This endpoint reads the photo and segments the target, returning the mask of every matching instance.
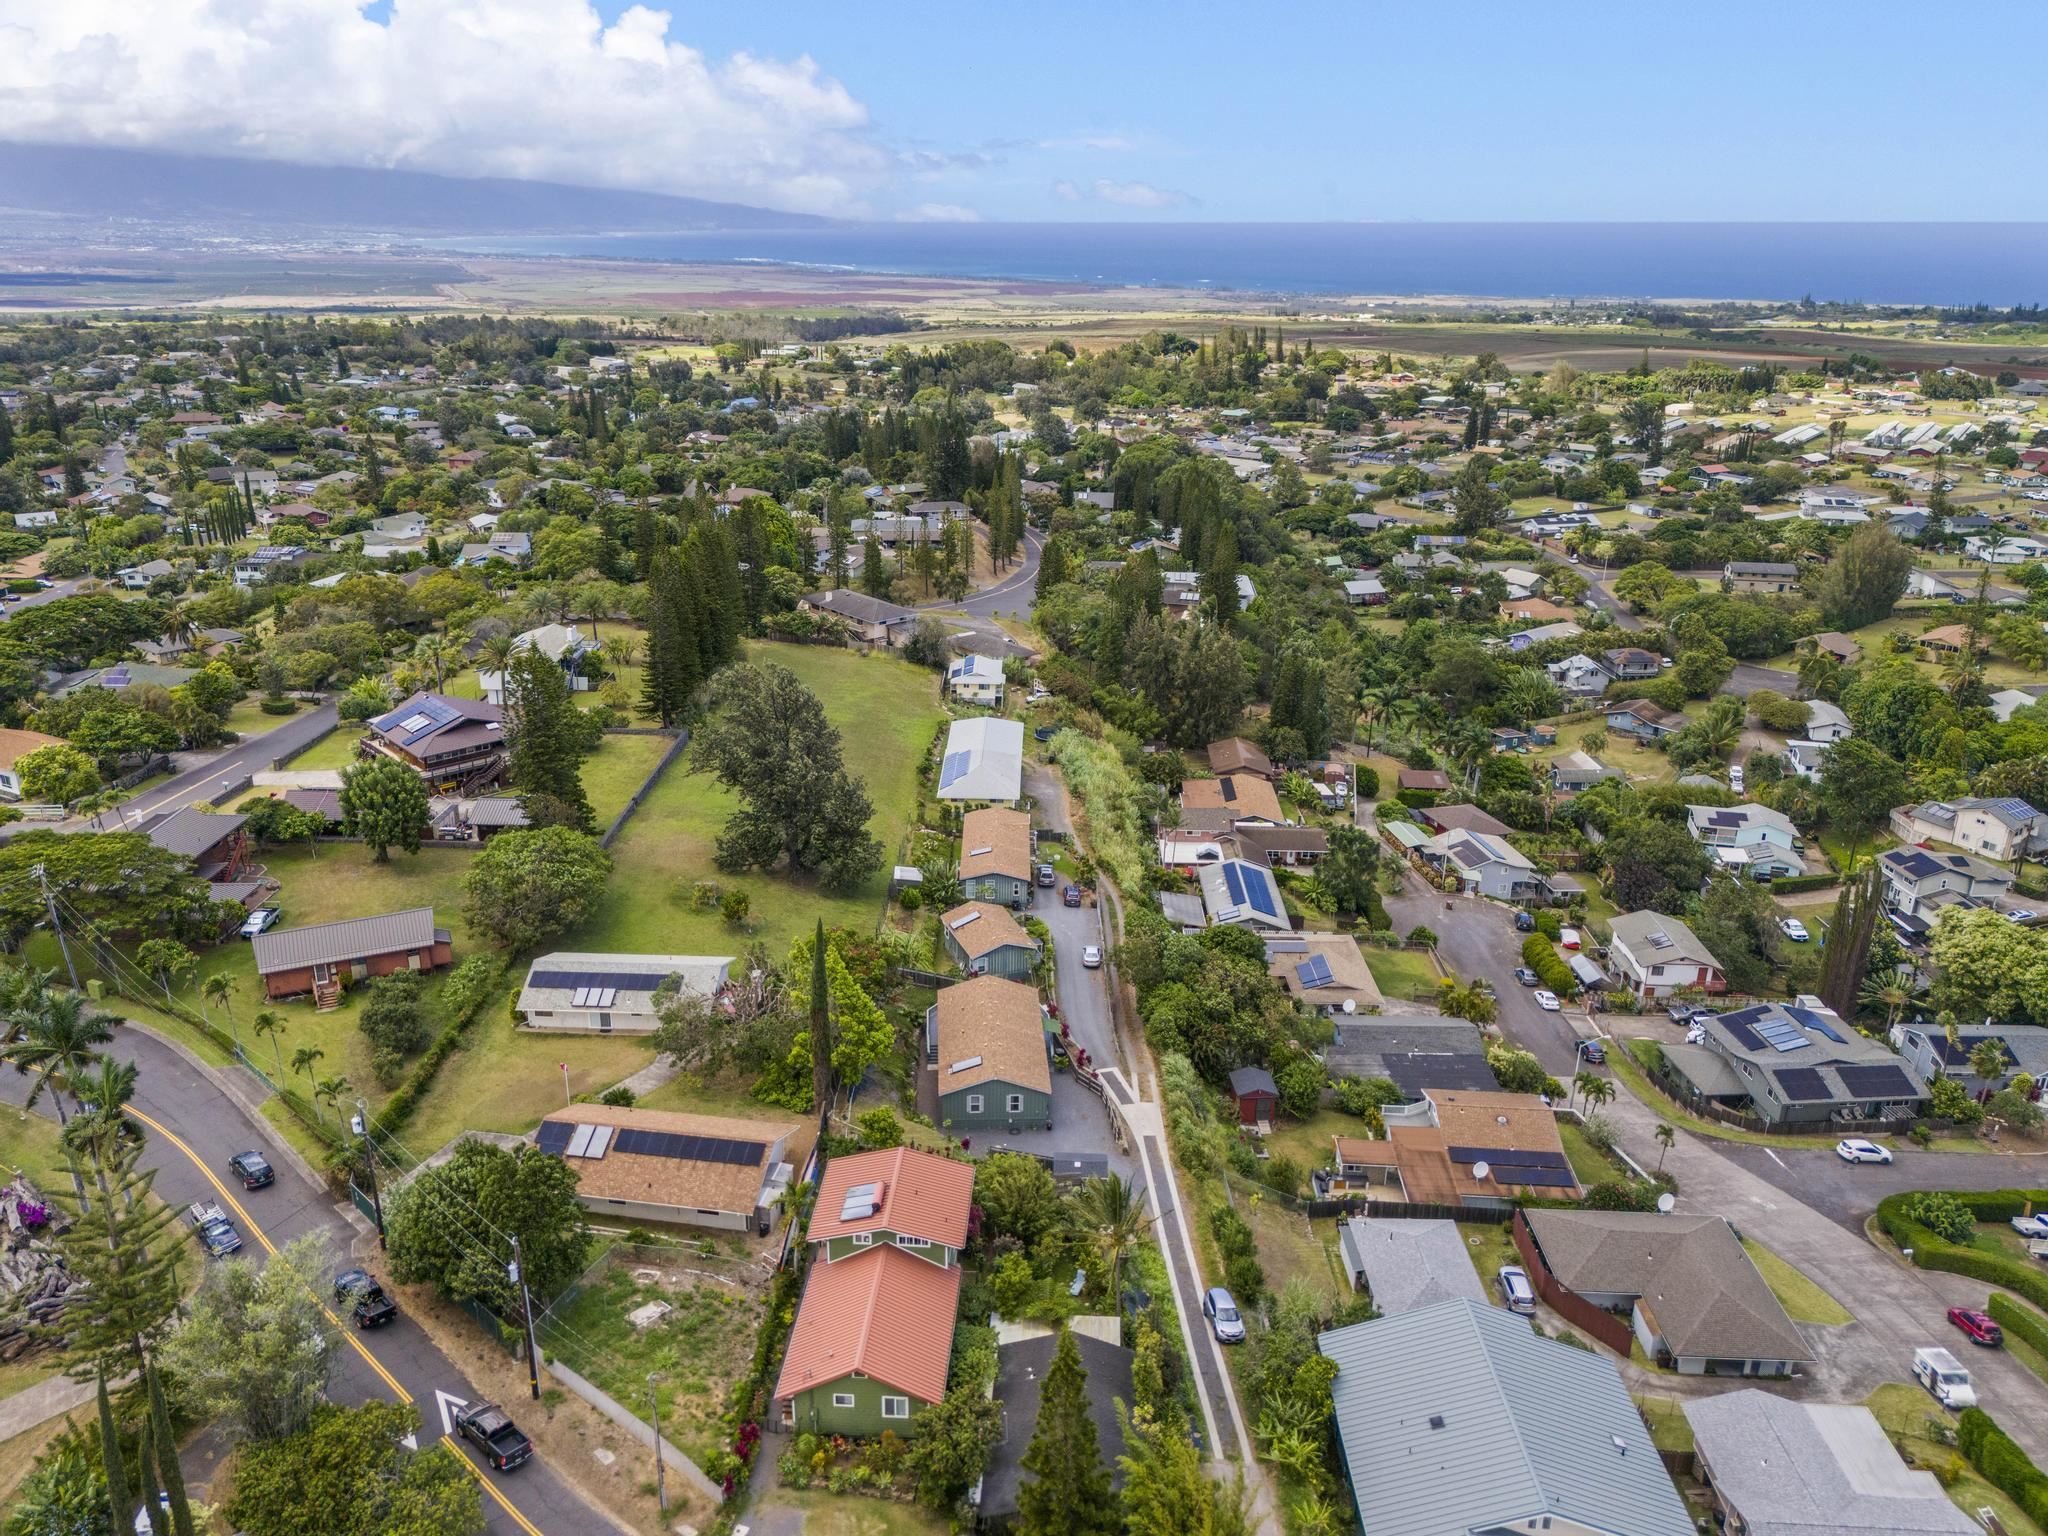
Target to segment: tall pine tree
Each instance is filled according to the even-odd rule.
[[[1090,1413],[1086,1386],[1087,1376],[1071,1331],[1063,1326],[1041,1389],[1036,1427],[1020,1465],[1031,1477],[1018,1488],[1017,1536],[1114,1536],[1122,1527],[1109,1472],[1102,1463],[1096,1428]]]
[[[581,779],[581,760],[594,742],[595,732],[577,707],[560,664],[530,644],[513,653],[504,675],[504,734],[508,750],[508,778],[534,825],[570,825],[587,832],[594,829],[595,818]]]

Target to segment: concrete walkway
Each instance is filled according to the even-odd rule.
[[[4,1442],[63,1415],[92,1403],[96,1392],[95,1383],[75,1381],[59,1373],[0,1400],[0,1442]]]

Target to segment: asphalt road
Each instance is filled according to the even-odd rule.
[[[1716,1143],[1718,1153],[1860,1237],[1879,1200],[1890,1194],[1924,1189],[1981,1190],[2019,1187],[2038,1188],[2048,1171],[2048,1155],[2036,1153],[2009,1156],[1897,1149],[1892,1165],[1848,1165],[1828,1149],[1784,1148],[1729,1141]]]
[[[80,577],[57,581],[51,588],[30,593],[8,603],[5,611],[10,614],[19,610],[41,606],[76,594],[90,578]]]
[[[943,600],[918,605],[921,609],[963,612],[982,617],[1027,617],[1033,601],[1044,536],[1035,529],[1027,527],[1024,531],[1019,559],[1011,572],[989,587],[980,590],[957,602]]]
[[[1612,616],[1617,627],[1624,630],[1639,631],[1647,627],[1646,621],[1636,615],[1601,584],[1602,578],[1590,572],[1583,572],[1588,580],[1586,599],[1590,604],[1603,610]]]
[[[337,1272],[350,1266],[347,1256],[358,1231],[338,1213],[323,1187],[308,1179],[280,1149],[267,1124],[258,1124],[215,1077],[144,1031],[124,1026],[107,1054],[139,1067],[138,1089],[131,1106],[149,1134],[143,1164],[157,1171],[156,1192],[177,1208],[201,1199],[225,1206],[244,1240],[244,1255],[255,1259],[308,1233],[322,1232],[333,1240]],[[349,1329],[328,1389],[332,1399],[349,1404],[374,1399],[412,1401],[422,1412],[421,1444],[443,1433],[437,1391],[473,1403],[483,1398],[410,1318],[403,1317],[370,1335]],[[576,1536],[614,1529],[614,1522],[593,1508],[538,1458],[509,1475],[490,1472],[457,1446],[485,1491],[486,1528],[496,1536]],[[229,1156],[252,1147],[263,1150],[277,1172],[274,1185],[246,1192],[224,1175]],[[10,1073],[0,1076],[0,1102],[20,1106],[32,1080]],[[191,1263],[212,1263],[193,1241]],[[36,1112],[56,1118],[47,1094]],[[188,1468],[194,1479],[208,1475],[205,1467]],[[523,1403],[506,1404],[516,1418]]]

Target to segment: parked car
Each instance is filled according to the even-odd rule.
[[[1731,789],[1738,794],[1744,792],[1745,784],[1745,771],[1741,765],[1733,765],[1729,771],[1729,780]]]
[[[1082,963],[1085,968],[1099,968],[1102,963],[1102,955],[1099,946],[1090,945],[1084,947],[1082,953]]]
[[[1560,1001],[1555,993],[1547,989],[1538,988],[1533,994],[1533,999],[1539,1007],[1545,1011],[1558,1011],[1562,1008]]]
[[[457,1430],[481,1449],[487,1462],[497,1470],[509,1472],[532,1457],[532,1444],[507,1413],[495,1404],[484,1403],[461,1412],[454,1420]]]
[[[195,1202],[188,1209],[187,1218],[203,1245],[212,1257],[224,1257],[239,1250],[243,1244],[239,1234],[219,1205],[205,1202]]]
[[[1242,1318],[1230,1293],[1222,1287],[1212,1287],[1204,1295],[1202,1310],[1217,1340],[1223,1343],[1240,1343],[1246,1336]]]
[[[1513,972],[1517,983],[1525,987],[1535,987],[1539,985],[1540,979],[1536,972],[1525,966],[1517,966]]]
[[[242,938],[251,939],[265,932],[281,920],[281,909],[274,906],[266,906],[253,910],[241,926],[239,932]]]
[[[1532,1316],[1536,1307],[1536,1298],[1526,1273],[1520,1266],[1504,1265],[1497,1272],[1497,1286],[1509,1311]]]
[[[1784,936],[1789,940],[1796,943],[1809,942],[1810,934],[1801,921],[1794,918],[1784,918],[1779,920],[1779,926]]]
[[[1534,915],[1526,911],[1517,911],[1514,915],[1514,926],[1516,931],[1523,932],[1535,932],[1536,925]]]
[[[1571,927],[1565,927],[1561,929],[1559,940],[1560,947],[1568,951],[1578,951],[1581,947],[1581,936],[1578,929]]]
[[[1865,1163],[1890,1164],[1893,1160],[1891,1150],[1863,1138],[1848,1138],[1837,1143],[1836,1153],[1843,1161],[1853,1164]]]
[[[2033,922],[2037,919],[2038,913],[2031,909],[2018,908],[2010,910],[2005,914],[2008,920],[2017,924],[2025,924]]]
[[[1068,907],[1080,907],[1082,903],[1082,894],[1080,889],[1077,885],[1069,884],[1062,890],[1062,900],[1064,905]]]
[[[2024,1238],[2031,1239],[2048,1239],[2048,1218],[2041,1215],[2023,1215],[2012,1218],[2010,1223],[2014,1231]]]
[[[1958,1410],[1975,1406],[1978,1400],[1970,1374],[1946,1348],[1926,1347],[1914,1350],[1912,1370],[1915,1380],[1948,1409]]]
[[[353,1319],[360,1330],[385,1326],[396,1319],[399,1311],[376,1280],[363,1269],[354,1268],[337,1277],[334,1288],[337,1301],[350,1302]]]
[[[1578,1041],[1577,1052],[1588,1064],[1599,1065],[1606,1063],[1604,1041],[1596,1038]]]
[[[1053,865],[1041,863],[1036,867],[1036,885],[1043,888],[1050,888],[1056,884],[1056,872]]]
[[[1949,1308],[1946,1315],[1949,1323],[1959,1329],[1976,1344],[1986,1347],[1999,1348],[2003,1343],[2002,1328],[1984,1311],[1957,1306]]]
[[[252,1150],[233,1154],[228,1163],[230,1172],[241,1180],[246,1190],[256,1190],[271,1185],[275,1179],[274,1171],[260,1152]]]

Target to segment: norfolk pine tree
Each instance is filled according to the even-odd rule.
[[[508,752],[508,778],[533,821],[529,802],[544,797],[555,803],[550,813],[561,814],[557,806],[571,813],[566,823],[586,832],[592,829],[595,818],[581,779],[581,761],[592,734],[573,697],[560,665],[531,645],[514,654],[505,673],[505,736]]]
[[[1114,1536],[1121,1527],[1109,1473],[1102,1463],[1095,1424],[1090,1415],[1086,1387],[1087,1374],[1071,1331],[1062,1326],[1050,1366],[1042,1382],[1039,1409],[1032,1440],[1020,1463],[1031,1476],[1018,1490],[1020,1536]]]

